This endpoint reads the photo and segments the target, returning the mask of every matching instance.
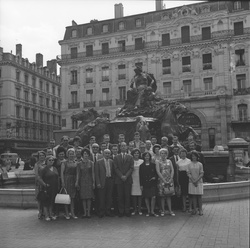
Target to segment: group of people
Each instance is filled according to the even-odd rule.
[[[38,160],[34,166],[36,178],[36,196],[39,211],[38,218],[43,218],[47,221],[54,220],[58,217],[62,208],[54,202],[58,192],[65,192],[71,197],[70,205],[64,205],[64,215],[66,219],[77,219],[80,215],[75,210],[81,202],[82,218],[90,218],[94,212],[101,218],[105,216],[113,217],[116,213],[119,217],[137,215],[143,215],[143,198],[145,201],[146,211],[145,215],[155,217],[168,215],[175,216],[172,207],[172,197],[176,202],[180,202],[183,211],[187,212],[187,196],[189,200],[188,211],[195,214],[203,215],[202,206],[203,183],[202,179],[204,174],[203,168],[204,158],[201,152],[196,150],[197,146],[190,136],[187,148],[182,146],[175,135],[170,145],[167,137],[162,137],[159,145],[155,136],[143,143],[140,139],[140,134],[136,132],[132,141],[125,143],[125,134],[119,134],[118,144],[110,144],[110,136],[106,133],[101,144],[97,144],[94,136],[91,137],[88,146],[81,147],[81,139],[77,135],[73,140],[73,144],[69,145],[69,138],[64,136],[60,145],[55,146],[55,141],[51,140],[48,148],[38,152]],[[45,201],[39,197],[41,191],[46,191],[49,196]],[[164,207],[168,206],[168,212]]]

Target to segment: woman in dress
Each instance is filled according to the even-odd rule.
[[[159,152],[161,148],[162,147],[158,144],[156,144],[153,146],[153,150],[152,148],[153,152],[152,160],[155,164],[155,161],[160,159],[160,155]]]
[[[54,156],[50,155],[46,157],[45,163],[45,167],[41,169],[39,181],[42,186],[42,187],[46,189],[48,195],[48,199],[44,202],[43,203],[45,217],[45,221],[56,220],[56,218],[52,213],[56,195],[58,191],[59,181],[59,174],[57,170],[53,165],[54,161]]]
[[[198,199],[198,203],[199,215],[203,215],[202,206],[203,185],[203,181],[202,178],[204,174],[202,162],[201,164],[198,160],[199,159],[199,155],[197,151],[192,151],[191,154],[191,163],[188,164],[187,172],[189,179],[188,191],[192,198],[193,205],[193,209],[192,214],[195,215],[196,213],[197,201]]]
[[[131,215],[135,215],[137,211],[137,204],[138,206],[138,214],[141,215],[142,215],[141,208],[142,196],[142,192],[140,187],[139,176],[139,171],[140,165],[144,162],[142,161],[144,160],[140,159],[141,155],[140,150],[136,148],[137,149],[132,150],[131,155],[133,156],[134,162],[134,169],[132,173],[132,181],[133,179],[132,187],[131,191],[132,199],[134,210],[131,214]]]
[[[42,204],[39,199],[37,199],[38,194],[41,189],[42,189],[42,185],[41,185],[39,180],[40,178],[40,174],[41,170],[45,167],[45,163],[46,153],[43,151],[39,151],[38,154],[38,160],[35,164],[34,168],[35,174],[35,196],[37,201],[38,213],[38,219],[42,219],[43,215],[43,208]]]
[[[181,187],[182,204],[182,208],[183,212],[186,212],[186,201],[188,193],[188,184],[189,180],[187,174],[187,167],[191,160],[187,158],[187,150],[183,148],[181,150],[180,148],[179,155],[180,159],[176,162],[177,170],[177,183],[179,187]],[[191,200],[189,197],[189,211],[191,211],[192,203],[191,205]]]
[[[74,209],[74,205],[76,193],[76,186],[77,188],[76,179],[77,163],[75,160],[75,152],[74,148],[69,148],[66,154],[68,158],[67,160],[62,163],[61,168],[61,172],[62,188],[65,188],[67,193],[70,197],[71,201],[70,205],[70,209],[71,215],[73,219],[77,219],[77,217],[75,214]],[[65,210],[66,216],[64,217],[68,220],[70,218],[68,210],[68,205],[65,205]]]
[[[159,177],[158,184],[159,195],[161,199],[161,206],[162,210],[161,215],[162,217],[165,216],[165,198],[167,203],[170,215],[175,217],[175,215],[172,210],[171,203],[171,196],[174,195],[174,187],[173,183],[174,171],[172,164],[172,163],[168,158],[167,160],[168,154],[168,149],[164,148],[161,148],[159,152],[160,152],[160,160],[156,160],[156,170]],[[168,188],[169,192],[165,190]]]
[[[145,199],[146,206],[148,211],[146,215],[147,217],[151,215],[152,216],[158,217],[158,215],[154,213],[155,205],[155,200],[157,192],[157,182],[158,176],[156,170],[155,164],[151,161],[151,155],[149,152],[145,152],[142,156],[143,160],[143,162],[140,166],[139,170],[139,174],[140,184],[142,192],[142,195]]]
[[[82,161],[78,163],[77,170],[77,187],[79,187],[80,191],[80,198],[82,201],[84,213],[83,218],[85,217],[90,218],[91,203],[91,199],[95,196],[93,191],[95,187],[95,186],[94,163],[90,160],[89,161],[90,153],[89,149],[86,148],[82,150],[82,157],[83,157]]]

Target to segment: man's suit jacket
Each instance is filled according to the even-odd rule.
[[[99,153],[96,154],[97,156],[97,158],[95,162],[94,155],[93,153],[91,153],[89,158],[93,163],[94,161],[94,163],[103,158],[103,155]]]
[[[134,161],[132,156],[128,154],[125,154],[124,159],[122,158],[122,154],[118,154],[114,159],[114,166],[116,175],[115,179],[115,183],[118,184],[126,183],[131,184],[132,184],[132,177],[131,175],[134,169]],[[127,178],[125,182],[121,179],[122,176],[126,176]]]
[[[174,179],[173,177],[174,181],[174,184],[177,185],[177,166],[176,161],[174,156],[172,156],[169,158],[172,163],[174,170]],[[179,157],[178,155],[178,159],[181,159]]]
[[[104,158],[103,158],[99,160],[98,160],[95,165],[94,167],[95,169],[95,179],[96,185],[101,185],[101,188],[104,188],[106,179],[106,168]],[[114,165],[112,160],[111,159],[107,160],[109,161],[111,176],[111,177],[114,181],[115,176]]]

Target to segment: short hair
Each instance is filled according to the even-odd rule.
[[[178,149],[179,151],[180,147],[176,145],[172,147],[172,150],[177,149]]]
[[[131,151],[131,155],[134,156],[135,152],[139,152],[139,158],[141,155],[141,153],[139,149],[137,148],[136,148]]]
[[[145,144],[149,143],[152,144],[151,140],[147,140],[146,139]]]
[[[103,138],[106,137],[110,137],[110,135],[109,134],[105,134],[104,133]]]
[[[153,138],[157,139],[157,138],[154,134],[153,136],[152,134],[151,139]]]
[[[135,135],[139,135],[140,137],[140,133],[139,132],[135,132],[134,135],[135,137]]]
[[[83,155],[85,151],[88,155],[89,157],[90,155],[91,154],[89,149],[85,148],[83,149],[82,150],[81,154],[83,157]]]
[[[55,142],[55,139],[50,139],[50,142]]]
[[[179,151],[179,156],[181,152],[185,152],[187,156],[187,150],[185,148],[181,148]]]
[[[90,140],[95,139],[97,138],[95,136],[91,136],[90,139]]]
[[[118,150],[118,144],[113,144],[111,148],[112,150],[115,146]]]
[[[150,160],[151,162],[152,156],[150,153],[151,152],[145,152],[142,154],[142,158],[145,162],[145,157],[148,153],[150,157],[149,161]]]
[[[152,151],[153,149],[153,153],[155,153],[155,149],[157,148],[161,149],[161,146],[158,144],[156,144],[154,145]]]
[[[135,141],[131,141],[130,140],[129,145],[133,145],[131,144],[135,145],[134,142]]]
[[[97,143],[93,143],[92,146],[92,148],[95,146],[99,148],[99,145]]]
[[[118,135],[118,137],[122,137],[121,136],[125,137],[125,135],[121,133],[121,134]]]
[[[81,143],[81,138],[79,136],[75,136],[73,139],[73,144],[75,141],[79,141],[77,142]]]
[[[55,159],[56,158],[52,155],[48,155],[47,157],[46,155],[45,164],[47,164],[48,160],[52,158],[53,158],[54,161]]]
[[[163,140],[167,140],[168,142],[168,138],[165,136],[164,136],[160,139]]]
[[[102,142],[101,145],[102,146],[103,145],[107,145],[107,143],[106,142]]]
[[[139,145],[139,147],[146,147],[146,144],[143,142],[142,141]]]
[[[56,149],[56,155],[57,157],[59,153],[64,152],[65,157],[66,155],[66,151],[64,147],[60,146]]]
[[[61,140],[64,141],[66,138],[68,142],[69,141],[69,137],[67,136],[63,136]]]
[[[69,148],[66,153],[67,158],[68,157],[70,152],[73,152],[75,155],[75,151],[74,148]]]
[[[161,148],[159,152],[159,153],[163,152],[167,153],[166,154],[167,157],[169,153],[168,149],[164,148]]]
[[[38,151],[38,159],[40,156],[40,154],[43,154],[45,157],[46,155],[45,151]]]
[[[197,160],[199,159],[199,153],[196,151],[191,151],[191,161],[193,161],[192,158],[193,155],[196,156]]]
[[[106,149],[103,151],[104,153],[107,152],[111,153],[110,149]]]

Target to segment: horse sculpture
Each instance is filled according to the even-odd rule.
[[[82,112],[76,114],[71,116],[72,119],[74,120],[81,121],[81,122],[78,128],[79,128],[80,131],[86,124],[87,124],[94,120],[98,117],[100,116],[97,112],[97,111],[92,108],[87,110],[82,110]]]

